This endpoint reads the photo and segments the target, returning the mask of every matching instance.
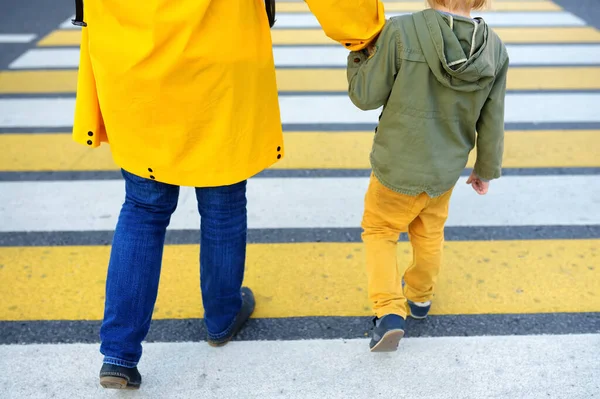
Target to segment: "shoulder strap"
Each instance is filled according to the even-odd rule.
[[[83,4],[83,0],[75,0],[75,6],[76,10],[75,19],[72,19],[72,24],[74,25],[83,27],[87,26],[83,19],[83,9],[84,11]]]
[[[265,5],[270,27],[272,28],[274,26],[275,22],[276,9],[275,6],[275,0],[265,0]]]

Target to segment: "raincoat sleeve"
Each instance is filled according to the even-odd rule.
[[[363,110],[372,110],[383,106],[389,97],[397,74],[400,67],[400,60],[398,54],[397,32],[394,27],[392,22],[388,22],[374,46],[372,55],[369,57],[365,54],[365,50],[350,53],[348,57],[347,75],[349,87],[349,96],[354,105]]]
[[[504,127],[505,99],[509,61],[507,57],[505,62],[497,75],[491,91],[480,114],[477,124],[477,151],[476,162],[474,168],[476,175],[483,179],[488,180],[499,178],[501,174],[502,163],[504,147]]]
[[[106,132],[99,104],[96,85],[90,58],[88,40],[88,28],[83,28],[82,33],[80,51],[80,60],[78,74],[77,93],[76,98],[74,122],[72,136],[74,141],[83,145],[94,148],[100,146],[102,142],[108,142],[108,138]]]
[[[328,37],[340,43],[345,47],[350,50],[356,51],[365,48],[369,43],[375,39],[382,29],[385,23],[384,7],[382,1],[378,0],[306,0],[307,5],[318,20],[322,28]]]

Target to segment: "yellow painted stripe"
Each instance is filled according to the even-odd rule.
[[[77,85],[77,70],[48,70],[46,71],[0,71],[0,94],[37,93],[75,93]]]
[[[510,68],[507,86],[509,90],[555,90],[600,89],[600,67],[579,68],[557,67],[549,67],[547,68]],[[308,69],[304,70],[286,69],[277,70],[277,79],[280,91],[347,91],[348,84],[345,69]]]
[[[507,1],[505,2],[494,2],[490,10],[485,11],[560,11],[561,7],[554,3],[549,1],[537,1],[533,2],[521,1]],[[385,12],[411,12],[423,10],[426,6],[426,1],[413,1],[409,2],[384,2]],[[309,12],[308,6],[303,2],[278,2],[276,6],[278,12],[303,13]]]
[[[0,145],[3,155],[0,159],[0,171],[18,172],[23,171],[60,171],[117,170],[109,151],[109,146],[104,145],[97,149],[91,149],[73,142],[69,134],[1,134]],[[505,145],[504,168],[580,167],[600,167],[600,158],[597,150],[600,146],[600,131],[575,131],[506,131]],[[285,134],[286,156],[283,160],[275,165],[272,169],[369,169],[369,154],[372,143],[373,134],[369,132],[348,132],[344,133],[318,132],[291,132]],[[475,155],[473,151],[468,165],[472,167]]]
[[[600,67],[585,67],[581,68],[559,67],[544,67],[540,68],[513,68],[509,69],[508,90],[561,90],[600,89]],[[0,72],[0,94],[37,93],[72,93],[76,92],[77,76],[77,70],[47,70],[45,71],[8,71]],[[277,69],[277,75],[278,87],[281,92],[295,91],[308,92],[314,91],[337,92],[345,92],[347,88],[347,81],[345,69]]]
[[[531,27],[533,28],[495,28],[494,30],[502,39],[506,43],[561,43],[584,42],[600,42],[600,31],[592,27],[540,28]],[[322,30],[318,29],[301,30],[287,29],[277,29],[272,31],[272,40],[275,45],[314,44],[334,44],[335,42],[328,38]],[[37,44],[40,46],[79,46],[81,33],[76,30],[56,30],[45,37]]]
[[[541,313],[552,312],[592,312],[600,310],[600,280],[597,276],[600,257],[600,240],[449,242],[446,247],[444,268],[440,276],[432,313],[440,315],[453,314]],[[367,298],[363,246],[359,243],[304,243],[300,244],[249,244],[245,283],[254,289],[257,297],[256,318],[317,316],[360,316],[370,314]],[[102,317],[105,277],[110,248],[102,246],[74,247],[0,247],[0,320],[97,320]],[[202,316],[199,288],[198,245],[166,246],[155,318],[197,318]],[[410,258],[409,243],[399,243],[400,265],[408,265]],[[280,267],[284,263],[295,267]]]

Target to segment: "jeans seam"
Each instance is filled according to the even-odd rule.
[[[224,332],[217,334],[212,334],[208,331],[208,335],[211,340],[218,340],[223,338],[230,334],[233,327],[237,320],[237,314],[234,319],[226,329]]]
[[[134,368],[137,366],[138,362],[132,362],[120,359],[115,357],[109,356],[105,356],[103,362],[103,363],[108,364],[110,364],[127,368]]]

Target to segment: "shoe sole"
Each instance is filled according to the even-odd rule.
[[[404,330],[391,330],[386,332],[379,342],[371,348],[371,352],[392,352],[396,351],[399,345],[400,340],[404,337]]]
[[[418,320],[422,320],[427,318],[427,315],[420,317],[415,316],[411,314],[409,316],[414,319]]]
[[[228,344],[231,340],[230,338],[229,340],[222,342],[207,341],[209,345],[210,346],[215,348],[222,347]]]
[[[134,385],[128,384],[127,379],[118,377],[110,376],[100,377],[100,384],[103,388],[108,389],[122,389],[135,390],[139,389],[140,385]]]

